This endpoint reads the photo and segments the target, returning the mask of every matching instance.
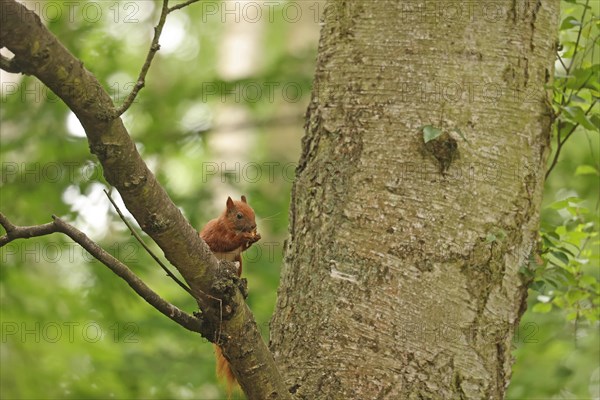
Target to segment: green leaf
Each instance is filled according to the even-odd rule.
[[[598,282],[594,276],[589,275],[585,275],[580,278],[580,282],[582,285],[583,286],[590,286],[595,287]]]
[[[570,290],[566,293],[566,297],[568,301],[572,304],[573,304],[589,297],[589,294],[581,290],[575,289],[571,290]]]
[[[552,277],[550,276],[544,276],[545,283],[550,286],[556,288],[560,288],[562,283]]]
[[[575,257],[575,255],[572,251],[568,249],[564,246],[559,246],[561,247],[556,247],[563,252],[568,253],[570,256]]]
[[[424,143],[428,143],[430,141],[435,139],[441,135],[442,131],[441,130],[430,125],[427,125],[423,127],[423,135]]]
[[[571,97],[571,101],[574,102],[583,103],[587,103],[587,101],[583,98],[577,95],[573,94]]]
[[[572,313],[567,314],[566,318],[568,321],[572,321],[576,319],[578,316],[578,312],[576,311],[570,312]]]
[[[529,278],[534,276],[534,270],[530,268],[525,265],[524,265],[519,268],[519,273],[524,276]]]
[[[551,254],[566,265],[569,261],[568,256],[564,253],[560,251],[552,251]]]
[[[547,236],[543,236],[542,238],[543,242],[545,248],[551,248],[555,247],[555,245]]]
[[[598,64],[594,64],[594,65],[586,67],[579,67],[574,69],[568,77],[565,87],[569,89],[579,90],[584,88],[589,89],[596,89],[598,86],[597,82],[597,78],[593,79],[597,76],[599,69]]]
[[[552,303],[556,306],[563,309],[567,307],[568,305],[564,297],[565,296],[558,296],[553,299]]]
[[[572,205],[577,205],[577,203],[579,203],[583,201],[583,199],[576,197],[569,197],[562,200],[557,201],[549,205],[550,208],[557,210],[563,209],[568,207]]]
[[[543,276],[543,279],[558,289],[562,288],[562,287],[576,284],[576,281],[572,273],[565,269],[565,266],[557,265],[551,262],[552,267],[548,268]]]
[[[595,231],[595,225],[593,222],[589,222],[585,224],[584,224],[582,228],[582,232],[589,233],[594,233]]]
[[[542,239],[543,241],[544,247],[549,248],[554,247],[554,243],[551,241],[549,239],[545,234],[543,237],[542,235]]]
[[[561,135],[564,135],[571,131],[571,130],[576,125],[568,121],[560,121],[559,126],[559,128]]]
[[[594,167],[589,165],[582,165],[578,166],[575,172],[575,176],[582,175],[599,175],[599,174],[598,170]]]
[[[545,285],[545,282],[541,281],[534,281],[530,286],[531,289],[537,291],[537,292],[541,292]]]
[[[533,306],[532,311],[538,313],[548,313],[552,308],[552,303],[548,302],[549,303],[538,303]]]
[[[562,30],[567,30],[572,28],[576,26],[580,26],[581,22],[576,18],[572,16],[569,16],[563,20],[559,29]]]
[[[597,321],[599,319],[598,310],[597,308],[591,308],[589,309],[585,309],[581,310],[581,314],[590,322],[593,323]]]
[[[593,131],[597,129],[594,125],[588,118],[580,107],[574,106],[568,106],[562,108],[565,114],[570,120],[579,124],[585,128],[589,130]]]

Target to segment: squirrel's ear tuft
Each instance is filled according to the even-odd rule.
[[[226,204],[227,208],[227,209],[231,209],[234,208],[234,203],[232,199],[230,198],[232,197],[228,197],[227,200]]]
[[[242,195],[241,198],[242,202],[247,203],[247,201],[245,195]]]

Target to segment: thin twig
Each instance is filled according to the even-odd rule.
[[[120,107],[114,111],[113,117],[117,118],[123,114],[131,105],[135,99],[138,93],[145,85],[145,78],[150,67],[153,59],[156,53],[160,48],[159,39],[166,21],[167,14],[169,13],[168,0],[163,0],[163,3],[158,24],[154,29],[154,36],[149,49],[144,65],[143,65],[135,85],[131,92]]]
[[[571,135],[572,135],[579,123],[577,123],[565,136],[561,143],[561,146],[565,144],[565,143]],[[591,103],[589,108],[584,112],[584,115],[588,115],[589,113],[597,102],[599,100],[596,100]]]
[[[189,0],[183,3],[179,4],[178,4],[170,8],[169,7],[168,13],[170,13],[174,11],[188,6],[189,5],[199,1],[200,0]]]
[[[557,163],[562,148],[566,142],[572,135],[580,124],[576,123],[563,138],[561,138],[560,125],[559,121],[557,128],[557,147],[552,162],[545,175],[545,179],[547,179]],[[575,58],[577,54],[582,31],[585,26],[585,18],[587,10],[589,4],[589,0],[587,0],[582,14],[580,27],[578,33],[571,62],[568,68],[566,67],[558,53],[557,54],[559,61],[566,70],[566,75],[568,76],[572,67],[575,63]],[[592,74],[576,89],[571,89],[568,97],[564,96],[564,91],[560,105],[563,106],[571,102],[573,95],[577,95],[583,88],[594,74]],[[587,115],[598,101],[594,99],[583,115]],[[555,118],[559,116],[562,111],[562,108],[556,113]],[[588,50],[586,49],[582,58],[582,63]]]
[[[569,101],[570,101],[572,95],[578,95],[579,93],[585,86],[590,79],[596,76],[593,71],[590,75],[579,88],[576,89],[574,93],[572,89],[570,94]],[[592,51],[591,60],[594,60],[594,52],[596,47],[597,46],[593,45],[589,47],[591,48],[587,48],[584,53],[582,57],[582,63],[585,58],[590,50]],[[595,43],[600,37],[598,34],[594,40],[592,40],[592,43]]]
[[[592,71],[590,74],[582,84],[575,90],[576,89],[571,89],[568,99],[565,104],[569,104],[573,95],[578,95],[579,93],[585,86],[591,78],[595,76],[595,75]],[[580,67],[582,66],[585,58],[590,48],[586,48],[581,58]],[[596,46],[592,45],[593,46],[590,46],[592,50],[592,58],[591,58],[593,61],[593,56],[594,50]],[[573,55],[571,66],[575,61]],[[594,44],[597,38],[592,41]]]
[[[549,175],[552,171],[555,166],[556,166],[560,152],[565,143],[571,136],[580,124],[576,123],[564,137],[561,141],[560,135],[560,131],[561,130],[557,129],[557,148],[552,162],[549,168],[546,173],[545,178],[547,180]],[[588,115],[591,110],[594,106],[598,100],[594,100],[591,104],[589,108],[584,112],[584,115]]]
[[[579,88],[575,89],[571,89],[569,96],[565,104],[569,104],[571,101],[573,95],[577,95],[585,86],[595,74],[592,71],[589,76],[586,79],[580,86]]]
[[[202,320],[185,312],[163,299],[147,285],[124,264],[103,249],[78,229],[53,215],[53,222],[42,225],[32,226],[15,226],[0,212],[0,223],[8,233],[0,238],[2,245],[10,242],[15,239],[37,237],[59,232],[64,234],[80,245],[99,261],[124,280],[138,295],[160,312],[183,327],[194,332],[202,333]]]
[[[135,238],[151,257],[155,260],[171,279],[172,279],[181,287],[188,293],[193,296],[193,293],[190,288],[186,285],[173,274],[151,250],[145,243],[138,233],[134,229],[131,225],[126,219],[108,191],[104,190],[105,195],[106,195],[118,214],[121,219]]]
[[[200,0],[189,0],[183,3],[174,6],[170,8],[168,6],[168,0],[163,0],[160,17],[158,23],[154,29],[154,36],[152,41],[144,63],[140,71],[138,78],[134,87],[121,106],[114,111],[113,117],[117,118],[127,111],[135,99],[140,90],[145,86],[145,79],[155,55],[160,48],[159,40],[166,21],[167,15],[174,11],[185,7]]]
[[[586,132],[585,136],[588,142],[588,148],[590,152],[590,157],[593,161],[593,165],[596,166],[596,170],[600,170],[600,160],[598,160],[595,154],[594,149],[594,143],[591,141],[594,140],[590,137],[591,135]],[[597,207],[598,209],[598,202],[600,202],[600,195],[597,199],[596,209]]]
[[[584,53],[582,57],[584,59],[586,59],[587,54],[591,51],[592,51],[592,55],[590,59],[593,60],[594,60],[594,52],[597,46],[592,45],[585,49]],[[600,35],[599,33],[596,37],[589,41],[593,42],[591,43],[596,43],[600,37]],[[590,23],[594,21],[589,21]]]
[[[567,69],[567,68],[562,59],[562,58],[558,52],[556,54],[558,59],[565,70],[566,73]]]
[[[578,47],[582,32],[583,28],[584,28],[585,16],[588,8],[589,2],[589,0],[586,0],[586,4],[585,4],[581,19],[580,29],[579,29],[574,49],[574,51],[572,59],[573,60],[569,66],[567,70],[567,76],[570,72],[570,70],[574,63],[575,58],[578,51]]]

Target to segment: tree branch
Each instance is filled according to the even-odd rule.
[[[188,0],[183,3],[178,4],[169,8],[168,13],[170,13],[174,11],[188,6],[189,5],[199,1],[200,0]]]
[[[560,63],[563,67],[566,73],[567,69],[567,68],[562,58],[558,52],[556,52],[557,57]]]
[[[8,233],[0,238],[0,247],[16,239],[30,238],[48,235],[54,233],[63,233],[80,245],[99,261],[124,280],[136,293],[157,310],[186,329],[194,332],[203,333],[201,320],[186,313],[163,299],[147,285],[124,264],[103,249],[78,229],[53,215],[54,221],[43,225],[31,226],[16,226],[11,223],[6,216],[0,213],[0,223]]]
[[[154,36],[152,41],[144,63],[140,71],[138,78],[134,87],[121,106],[114,111],[113,118],[118,118],[129,108],[135,99],[138,93],[145,85],[145,78],[150,67],[153,59],[156,53],[160,48],[159,41],[169,10],[168,5],[168,0],[163,0],[161,12],[158,23],[154,29]]]
[[[116,118],[120,116],[127,111],[135,99],[140,90],[145,86],[145,79],[155,55],[160,48],[159,40],[166,21],[167,15],[174,11],[185,7],[200,0],[189,0],[185,2],[169,8],[168,5],[168,0],[163,0],[161,12],[158,23],[154,29],[154,36],[152,41],[144,63],[140,71],[138,78],[134,87],[121,106],[115,110],[113,117]]]
[[[19,65],[30,74],[38,78],[66,103],[78,118],[85,130],[91,151],[101,163],[106,181],[118,190],[126,206],[141,227],[163,251],[167,260],[176,267],[194,294],[202,313],[204,329],[215,331],[220,327],[222,334],[216,338],[248,398],[254,400],[291,398],[286,386],[262,337],[252,314],[234,283],[224,277],[217,260],[208,247],[178,209],[143,161],[120,118],[114,118],[114,105],[109,95],[94,76],[58,40],[42,23],[36,14],[14,0],[2,0],[0,11],[0,43],[18,57]],[[222,299],[222,321],[220,305],[205,294]]]
[[[10,59],[2,55],[0,55],[0,69],[4,70],[11,73],[22,73],[22,72],[17,63],[15,59]]]
[[[133,228],[125,218],[121,211],[117,205],[112,198],[108,191],[104,190],[105,195],[106,195],[120,217],[123,222],[127,227],[131,233],[138,242],[144,249],[159,265],[171,279],[172,279],[182,288],[188,293],[193,296],[192,291],[171,272],[160,260],[150,249],[144,242],[140,236]]]
[[[2,247],[8,243],[15,239],[23,238],[27,239],[33,237],[47,235],[56,232],[56,229],[53,223],[48,223],[43,225],[19,227],[14,225],[0,212],[0,225],[2,225],[6,231],[6,235],[0,237],[0,247]]]
[[[150,249],[144,242],[141,237],[133,228],[125,218],[121,211],[110,195],[105,189],[104,192],[115,209],[123,222],[128,228],[134,237],[146,251],[159,265],[166,273],[173,280],[190,295],[194,298],[194,293],[169,270],[164,264]],[[222,321],[223,312],[222,311],[222,300],[202,292],[204,296],[211,298],[219,303],[219,321]],[[211,335],[212,340],[219,341],[221,333],[221,323],[219,323],[219,327],[215,333]]]

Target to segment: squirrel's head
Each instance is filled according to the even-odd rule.
[[[252,208],[247,203],[246,197],[242,195],[241,197],[241,201],[233,201],[229,196],[227,200],[225,214],[226,218],[234,228],[236,231],[251,232],[256,230],[255,214]]]

